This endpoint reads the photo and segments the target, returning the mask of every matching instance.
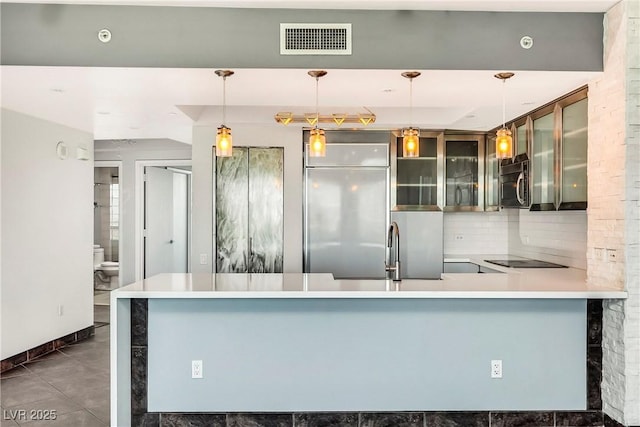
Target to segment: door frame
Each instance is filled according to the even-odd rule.
[[[118,170],[119,196],[119,206],[118,213],[119,221],[118,225],[119,231],[119,236],[118,259],[119,264],[118,287],[122,287],[122,267],[124,258],[123,257],[123,241],[124,233],[122,233],[123,229],[123,217],[122,182],[123,162],[120,160],[116,161],[112,160],[106,161],[94,160],[94,168],[99,167],[107,167],[111,168],[116,167]],[[94,244],[95,242],[95,235],[94,237]]]
[[[164,160],[135,160],[135,220],[135,281],[139,281],[143,279],[144,263],[144,252],[143,248],[144,236],[144,201],[145,197],[144,190],[144,171],[147,166],[156,167],[192,166],[192,159],[166,159]],[[187,249],[190,253],[191,236],[189,236],[189,244]],[[191,235],[191,229],[187,230]],[[189,212],[190,217],[193,213]]]

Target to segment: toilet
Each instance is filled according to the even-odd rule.
[[[102,271],[105,275],[110,277],[119,275],[119,263],[117,262],[113,262],[105,261],[107,262],[102,262],[98,268]]]
[[[93,249],[94,257],[93,261],[94,275],[94,289],[114,289],[119,287],[119,262],[104,261],[104,248],[94,244]]]
[[[104,261],[104,248],[100,247],[100,245],[94,244],[93,247],[93,261],[94,271],[101,266],[101,265]]]

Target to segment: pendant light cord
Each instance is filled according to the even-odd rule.
[[[502,91],[502,106],[503,124],[503,128],[506,128],[505,124],[506,118],[505,120],[506,115],[505,110],[506,112],[506,106],[505,89],[506,79],[502,79],[503,84]]]
[[[226,76],[223,76],[223,99],[222,114],[222,118],[223,126],[225,126],[226,120]]]
[[[410,83],[410,126],[408,127],[413,128],[413,114],[412,87],[413,78],[411,78],[409,79]]]
[[[317,76],[315,77],[316,83],[316,119],[315,126],[316,130],[318,128],[319,116],[318,98],[319,94],[319,77]]]

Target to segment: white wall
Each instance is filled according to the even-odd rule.
[[[153,141],[142,141],[131,143],[124,141],[96,141],[95,150],[95,160],[117,160],[122,161],[122,176],[119,176],[121,213],[120,224],[120,233],[122,252],[119,257],[120,281],[123,286],[135,282],[135,226],[136,222],[135,183],[136,172],[135,163],[139,160],[166,160],[170,159],[189,160],[191,156],[191,145],[165,140],[155,140]]]
[[[76,160],[76,147],[84,147],[91,154],[93,150],[93,139],[91,134],[2,108],[2,157],[1,161],[2,189],[2,211],[1,336],[0,358],[4,359],[44,343],[84,328],[93,324],[93,273],[92,264],[93,224],[93,161]],[[56,144],[63,140],[68,150],[67,160],[61,160],[56,155]],[[58,305],[63,305],[63,316],[58,315]]]
[[[235,125],[231,123],[234,146],[284,147],[284,229],[283,272],[302,272],[302,240],[303,226],[302,217],[303,207],[302,190],[303,180],[302,131],[299,126],[285,127],[281,125]],[[212,262],[214,239],[213,231],[214,211],[212,155],[212,146],[215,140],[217,126],[211,125],[194,126],[192,171],[193,187],[193,220],[192,271],[211,273],[214,269]],[[200,254],[206,254],[208,263],[204,265],[199,264]]]
[[[612,7],[605,16],[605,31],[604,74],[589,84],[589,149],[588,154],[589,186],[588,283],[595,285],[605,285],[627,290],[628,296],[626,300],[605,301],[603,315],[603,367],[602,396],[604,412],[625,425],[640,425],[640,36],[640,2],[636,0],[624,0]],[[616,250],[615,260],[602,255],[602,249]]]

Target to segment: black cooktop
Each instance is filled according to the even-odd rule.
[[[487,262],[506,267],[515,268],[568,268],[565,266],[561,265],[539,260],[484,260]]]

